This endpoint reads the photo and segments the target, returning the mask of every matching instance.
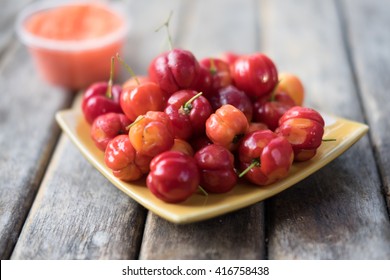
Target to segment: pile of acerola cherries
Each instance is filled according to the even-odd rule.
[[[198,61],[189,50],[174,48],[155,57],[150,63],[147,76],[137,76],[119,55],[112,58],[110,81],[96,83],[87,88],[83,96],[82,109],[85,119],[91,126],[91,137],[98,148],[103,151],[106,166],[112,170],[114,176],[127,182],[146,178],[146,185],[156,197],[171,204],[184,201],[200,189],[208,193],[226,193],[233,189],[239,180],[246,180],[258,186],[268,185],[288,175],[291,166],[294,161],[306,161],[312,158],[321,144],[324,131],[324,120],[317,111],[303,106],[304,89],[299,78],[295,74],[279,73],[274,63],[264,52],[243,55],[227,52],[218,57],[208,57]],[[133,76],[122,85],[112,85],[114,62],[119,61]]]

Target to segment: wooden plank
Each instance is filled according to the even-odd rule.
[[[49,167],[15,249],[12,255],[12,259],[133,259],[137,256],[145,217],[145,210],[134,201],[114,187],[82,157],[77,149],[64,134],[61,139]]]
[[[390,255],[390,226],[385,204],[381,191],[381,184],[368,137],[364,138],[342,156],[324,168],[287,191],[267,201],[266,207],[267,217],[270,222],[268,232],[268,258],[276,259],[388,259]],[[307,90],[307,106],[359,121],[364,118],[346,53],[342,30],[336,6],[332,1],[310,1],[302,0],[298,2],[274,1],[266,1],[261,14],[265,25],[263,37],[266,52],[274,58],[280,70],[294,72],[302,78]]]
[[[177,225],[164,220],[153,214],[149,214],[145,227],[145,232],[140,255],[140,259],[211,259],[215,260],[222,259],[260,259],[265,258],[263,208],[263,203],[259,203],[254,206],[242,209],[233,213],[202,222],[185,225]]]
[[[12,259],[134,259],[138,257],[146,214],[146,210],[116,188],[86,161],[73,144],[64,136],[57,148],[35,202],[15,248]],[[132,21],[132,30],[124,51],[124,57],[137,73],[144,71],[146,62],[161,42],[155,42],[160,39],[153,30],[161,23],[156,20],[165,20],[169,13],[170,6],[180,2],[165,2],[159,1],[149,2],[145,7],[145,2],[137,1],[125,2],[123,11],[131,13]],[[145,18],[155,19],[146,24]],[[155,15],[156,11],[161,11],[160,17]]]
[[[171,224],[151,213],[148,216],[139,259],[260,259],[265,257],[263,202],[255,205],[230,214],[207,221],[186,225],[179,225]],[[185,2],[187,6],[183,7],[180,26],[185,29],[180,30],[181,37],[178,43],[182,47],[193,51],[196,56],[200,58],[217,55],[222,52],[228,50],[239,52],[250,52],[255,50],[257,46],[254,38],[257,38],[255,6],[255,2],[249,1],[203,1]],[[246,17],[236,17],[236,13],[245,14]],[[245,24],[246,29],[239,28]],[[231,27],[232,33],[226,31]]]
[[[0,155],[0,258],[5,259],[9,258],[36,193],[60,131],[54,119],[54,115],[56,111],[69,105],[73,95],[61,89],[52,87],[41,80],[36,72],[25,48],[16,41],[12,41],[9,48],[3,53],[0,63],[0,112],[0,144],[2,148]]]
[[[390,155],[388,151],[390,150],[390,125],[387,112],[390,112],[390,100],[388,92],[390,85],[390,80],[387,75],[390,71],[390,33],[385,26],[390,26],[390,2],[377,0],[373,1],[347,1],[341,6],[343,11],[346,15],[346,28],[348,44],[350,47],[350,53],[355,72],[358,88],[361,94],[362,103],[368,123],[370,127],[370,133],[379,167],[384,191],[387,201],[388,208],[390,208]]]

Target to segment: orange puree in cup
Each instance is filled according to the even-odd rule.
[[[24,20],[21,37],[29,47],[39,71],[45,79],[54,84],[72,89],[79,89],[84,88],[97,81],[108,80],[110,69],[110,57],[121,51],[126,31],[124,18],[117,14],[102,4],[80,3],[48,8],[33,13]]]

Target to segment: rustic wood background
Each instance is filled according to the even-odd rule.
[[[305,105],[370,125],[369,133],[344,154],[313,175],[273,198],[238,211],[206,221],[187,225],[174,225],[152,214],[114,187],[88,163],[55,122],[54,116],[57,111],[72,106],[76,94],[45,84],[38,75],[26,50],[15,35],[14,27],[16,15],[31,1],[1,0],[0,16],[0,259],[390,259],[390,227],[389,216],[390,194],[390,122],[387,115],[390,110],[390,31],[390,0],[335,0],[331,1],[309,0],[284,1],[280,0],[206,0],[188,1],[172,0],[122,1],[131,21],[131,29],[125,49],[125,59],[130,62],[137,73],[145,74],[149,61],[167,47],[164,32],[154,33],[155,29],[166,19],[170,11],[174,12],[170,27],[175,46],[189,49],[199,58],[216,55],[228,50],[242,53],[265,52],[274,60],[280,71],[290,71],[301,77],[307,90]]]

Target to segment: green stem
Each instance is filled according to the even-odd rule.
[[[333,138],[328,138],[326,139],[322,139],[322,142],[328,142],[337,141],[337,139]]]
[[[140,85],[140,82],[135,73],[129,65],[125,63],[123,59],[120,56],[118,52],[116,55],[116,56],[118,60],[121,64],[122,66],[126,68],[126,69],[134,80],[136,81],[137,85]]]
[[[253,159],[251,164],[237,176],[240,178],[244,176],[247,173],[254,167],[260,167],[260,160],[258,159]]]
[[[171,17],[173,13],[173,11],[170,11],[169,17],[168,18],[160,27],[155,30],[157,33],[161,28],[166,27],[167,37],[168,35],[168,41],[170,49],[171,50],[173,50],[173,45],[171,36],[169,30],[169,25]]]
[[[212,76],[214,76],[217,72],[217,70],[214,59],[212,57],[210,60],[210,66],[209,71]]]
[[[208,194],[206,190],[202,187],[199,185],[198,188],[202,193],[204,196],[208,196]]]
[[[108,87],[106,92],[106,96],[111,99],[112,97],[112,90],[114,74],[114,67],[115,59],[113,55],[111,58],[110,77],[109,75]]]
[[[192,108],[193,108],[192,106],[192,102],[204,93],[200,92],[194,96],[190,99],[183,105],[182,110],[183,110],[185,114],[189,114]]]

